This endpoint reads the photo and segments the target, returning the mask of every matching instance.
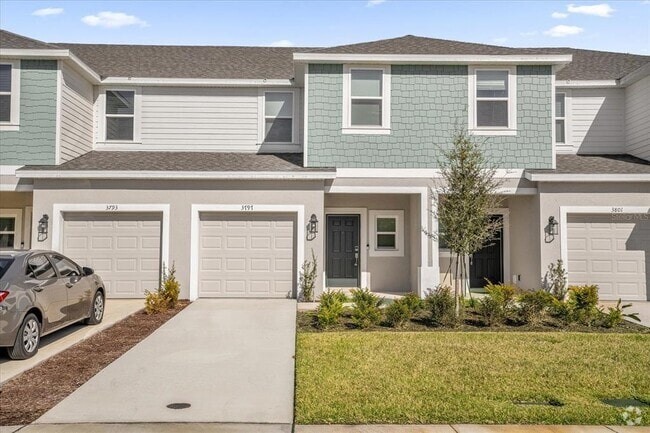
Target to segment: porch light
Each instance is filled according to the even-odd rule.
[[[47,214],[43,214],[42,218],[39,220],[37,229],[38,235],[38,240],[40,241],[44,241],[48,236],[48,227],[49,217]]]
[[[314,235],[319,232],[318,231],[318,220],[316,215],[312,214],[309,221],[308,229],[310,234]]]
[[[554,216],[549,216],[548,221],[549,234],[553,236],[559,235],[558,234],[558,227],[559,225],[557,221]]]

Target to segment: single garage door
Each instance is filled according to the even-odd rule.
[[[599,295],[602,300],[648,300],[649,276],[648,270],[650,257],[650,222],[641,215],[611,214],[568,215],[567,235],[569,284],[597,284],[600,288]]]
[[[201,213],[200,218],[199,259],[199,281],[198,288],[200,297],[224,297],[283,298],[293,296],[295,277],[295,216],[274,214],[231,214]]]
[[[63,253],[82,265],[92,267],[104,282],[108,297],[119,298],[143,298],[146,290],[153,291],[158,287],[160,274],[161,256],[161,214],[152,213],[66,213],[64,217],[63,238]]]

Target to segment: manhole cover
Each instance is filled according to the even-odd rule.
[[[191,404],[187,403],[173,403],[169,404],[165,407],[172,409],[185,409],[191,407]]]
[[[645,407],[649,406],[648,404],[636,399],[603,399],[602,402],[608,405],[616,407],[623,408],[630,406],[641,407]]]

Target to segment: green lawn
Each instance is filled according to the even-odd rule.
[[[297,343],[296,422],[300,424],[347,423],[525,423],[560,424],[621,424],[620,410],[603,404],[600,399],[636,398],[650,404],[650,334],[610,334],[510,332],[347,332],[299,333]],[[516,404],[513,401],[540,401],[560,401],[564,406]],[[644,424],[650,423],[650,406],[644,409]]]

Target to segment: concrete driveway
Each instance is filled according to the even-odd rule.
[[[640,324],[650,328],[650,302],[636,301],[623,301],[622,304],[632,304],[632,306],[624,311],[628,313],[638,313],[641,322],[631,321],[633,323]],[[612,306],[613,308],[616,304],[616,301],[606,301],[602,303],[604,307]]]
[[[295,331],[296,302],[291,300],[214,300],[203,299],[196,301],[102,371],[39,419],[35,423],[87,423],[192,422],[291,424],[293,419]],[[166,406],[174,403],[191,404],[187,409],[171,409]]]

